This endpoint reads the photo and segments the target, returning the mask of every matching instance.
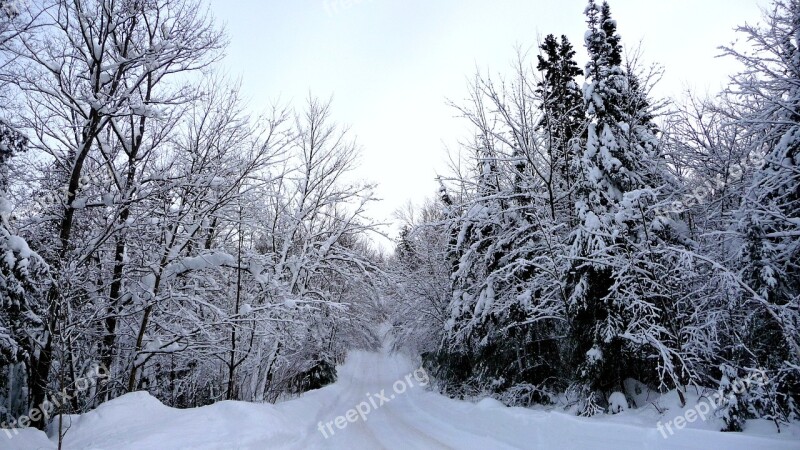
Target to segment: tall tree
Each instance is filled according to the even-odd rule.
[[[541,97],[542,118],[539,125],[546,133],[551,174],[557,176],[557,191],[558,201],[553,201],[554,209],[566,204],[566,214],[572,219],[573,211],[572,190],[578,178],[580,169],[577,164],[577,155],[582,145],[581,140],[585,130],[585,112],[583,98],[576,79],[584,74],[573,58],[576,53],[566,36],[561,35],[560,42],[551,34],[546,37],[540,48],[542,52],[538,57],[537,69],[543,73],[543,77],[537,86],[537,92]]]
[[[656,215],[657,205],[661,200],[659,189],[666,184],[667,176],[658,153],[659,145],[647,113],[631,106],[647,107],[647,102],[633,102],[629,99],[644,97],[621,66],[622,47],[608,4],[604,2],[601,8],[592,0],[586,8],[587,23],[586,46],[589,53],[584,94],[589,122],[585,147],[581,159],[583,174],[577,188],[575,207],[580,223],[572,234],[572,266],[567,281],[569,295],[568,309],[574,349],[573,360],[583,397],[582,414],[590,415],[599,411],[609,391],[622,390],[622,382],[629,377],[650,381],[659,381],[655,370],[660,369],[673,385],[677,384],[682,368],[673,360],[679,357],[664,325],[673,306],[669,293],[679,282],[662,276],[662,271],[673,263],[668,254],[670,245],[681,240],[679,226],[667,217]]]
[[[120,193],[120,202],[127,203],[134,187],[127,182],[136,171],[135,165],[143,156],[141,150],[146,121],[190,94],[190,90],[162,88],[176,74],[204,67],[214,59],[222,39],[200,7],[195,1],[176,0],[132,2],[105,0],[80,1],[50,0],[25,5],[27,15],[36,19],[30,30],[15,30],[15,37],[8,46],[15,59],[4,70],[11,82],[25,98],[27,107],[21,118],[22,125],[30,131],[31,147],[48,155],[60,175],[58,191],[65,193],[53,210],[52,237],[42,236],[41,253],[51,265],[56,279],[49,292],[48,331],[32,363],[31,400],[36,405],[45,400],[57,334],[68,304],[83,296],[82,287],[70,292],[69,280],[76,278],[74,262],[88,257],[93,248],[80,248],[90,240],[83,227],[85,200],[78,197],[90,168],[106,168]],[[116,323],[110,318],[104,354],[109,355]],[[115,158],[121,154],[128,155],[128,169],[120,169]],[[120,300],[119,286],[112,294],[112,305]],[[125,251],[124,241],[116,240],[119,255]],[[123,263],[120,258],[115,270],[120,276]],[[95,242],[105,240],[103,236],[94,236]],[[124,207],[119,209],[120,217],[126,214]],[[104,363],[110,362],[110,356],[104,356]],[[43,427],[40,419],[35,425]]]

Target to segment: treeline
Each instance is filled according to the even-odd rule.
[[[132,390],[147,390],[170,406],[196,406],[222,399],[263,401],[321,386],[335,378],[334,366],[351,347],[374,348],[376,339],[365,325],[372,323],[378,259],[365,236],[376,227],[364,211],[373,198],[372,185],[353,182],[350,173],[359,152],[349,132],[332,122],[329,103],[311,98],[301,109],[275,107],[257,118],[246,113],[236,85],[226,81],[218,69],[226,38],[200,1],[188,0],[47,0],[24,2],[0,2],[1,109],[0,158],[0,421],[9,424],[63,389],[72,398],[54,413],[77,413]],[[90,389],[76,391],[75,382],[99,365],[109,376],[93,380]],[[32,425],[45,426],[41,414]]]
[[[471,85],[468,102],[454,105],[470,125],[473,138],[462,145],[450,176],[442,178],[438,199],[409,214],[389,269],[395,281],[395,327],[410,349],[419,353],[443,390],[458,397],[489,393],[515,404],[559,403],[584,416],[609,411],[609,397],[619,391],[632,401],[642,386],[662,392],[674,390],[685,404],[687,389],[721,388],[729,398],[718,412],[729,430],[740,430],[746,418],[768,418],[779,424],[800,417],[800,83],[800,1],[775,1],[765,12],[761,26],[741,26],[742,47],[722,47],[724,54],[740,61],[742,69],[719,96],[703,100],[692,95],[677,103],[654,99],[650,90],[661,74],[658,68],[643,65],[637,52],[624,48],[608,3],[589,1],[586,10],[585,67],[578,66],[574,45],[565,37],[546,36],[534,65],[521,56],[512,76],[498,81],[479,74]],[[739,392],[730,386],[762,371],[768,381]]]

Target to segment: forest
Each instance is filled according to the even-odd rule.
[[[185,409],[227,400],[274,402],[333,383],[348,351],[380,349],[376,326],[389,323],[395,350],[419,359],[438,391],[460,400],[490,396],[512,406],[546,405],[587,417],[616,412],[621,398],[633,408],[640,392],[675,392],[684,404],[688,392],[722,391],[725,400],[716,411],[727,431],[741,431],[748,419],[768,419],[779,428],[800,418],[800,0],[772,0],[755,23],[738,25],[739,43],[720,47],[721,56],[738,62],[739,70],[720,93],[686,92],[682,98],[657,98],[652,92],[665,70],[621,38],[609,3],[592,0],[574,21],[587,24],[582,43],[556,33],[541,38],[533,58],[523,51],[505,75],[475,74],[451,109],[470,130],[427,202],[397,211],[401,230],[390,253],[374,243],[386,227],[368,213],[378,199],[373,182],[353,181],[360,150],[353,131],[335,119],[335,103],[309,95],[306,101],[249,108],[238,83],[224,72],[225,32],[202,0],[0,0],[0,421],[5,425],[63,392],[54,414],[80,414],[132,391],[145,391],[166,405]],[[26,424],[43,430],[49,419],[40,413]]]

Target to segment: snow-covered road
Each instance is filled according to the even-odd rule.
[[[280,406],[290,415],[301,417],[308,401],[317,397],[320,406],[302,441],[297,443],[303,448],[392,448],[415,449],[464,448],[498,449],[519,448],[527,443],[514,439],[506,439],[487,414],[477,415],[457,408],[464,404],[424,391],[427,378],[423,372],[415,369],[403,358],[376,353],[356,352],[350,355],[345,365],[340,368],[338,382],[327,390],[321,390],[305,396],[303,401],[288,402]],[[344,422],[348,410],[360,411],[369,411],[362,415],[349,414],[353,421]],[[344,416],[344,420],[339,419],[337,428],[336,416]]]
[[[539,411],[521,408],[507,408],[498,402],[488,399],[475,404],[451,399],[426,390],[412,377],[413,387],[400,394],[395,393],[395,386],[409,385],[407,376],[414,373],[415,367],[403,357],[381,353],[354,352],[339,370],[340,380],[332,386],[307,394],[303,398],[279,405],[280,409],[301,422],[312,403],[318,406],[312,417],[305,417],[306,429],[301,440],[291,444],[289,448],[394,449],[575,449],[720,448],[731,449],[800,448],[800,440],[778,440],[755,436],[697,429],[684,429],[665,439],[655,426],[642,426],[646,419],[634,414],[604,418],[581,418],[565,413]],[[364,421],[359,417],[353,423],[349,422],[340,430],[333,424],[328,428],[327,423],[382,391],[391,399],[369,413]],[[336,432],[330,436],[329,428]]]
[[[512,449],[516,448],[575,449],[590,448],[629,449],[688,448],[763,449],[799,449],[800,439],[795,428],[778,435],[765,426],[756,426],[748,433],[721,433],[713,430],[718,424],[697,424],[707,429],[682,429],[666,439],[657,429],[655,411],[629,411],[613,416],[582,418],[559,412],[505,407],[492,399],[475,403],[453,400],[425,389],[426,377],[407,358],[384,352],[352,352],[338,370],[339,380],[331,385],[277,405],[225,401],[201,408],[178,410],[166,407],[146,393],[132,393],[102,405],[94,411],[73,419],[65,438],[65,449],[364,449]],[[37,431],[26,430],[10,439],[0,434],[0,448],[26,449],[55,448],[55,441]]]

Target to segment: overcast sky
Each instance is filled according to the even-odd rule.
[[[446,171],[446,146],[452,147],[463,128],[446,99],[461,101],[466,95],[467,79],[479,68],[495,73],[506,72],[514,58],[516,45],[535,51],[536,43],[548,34],[566,34],[578,50],[579,65],[585,64],[583,0],[211,0],[212,14],[226,26],[230,41],[225,64],[231,75],[242,78],[244,94],[255,111],[278,100],[300,105],[310,92],[319,97],[333,97],[333,115],[338,122],[349,124],[363,150],[358,176],[379,183],[378,195],[384,200],[370,211],[375,219],[391,219],[392,212],[410,200],[416,203],[436,193],[435,174]],[[631,46],[641,41],[646,61],[662,63],[667,72],[656,94],[664,96],[677,96],[688,86],[701,91],[715,92],[737,66],[731,61],[717,58],[719,45],[730,43],[735,37],[734,26],[760,19],[759,0],[611,0],[611,6],[624,45]]]

